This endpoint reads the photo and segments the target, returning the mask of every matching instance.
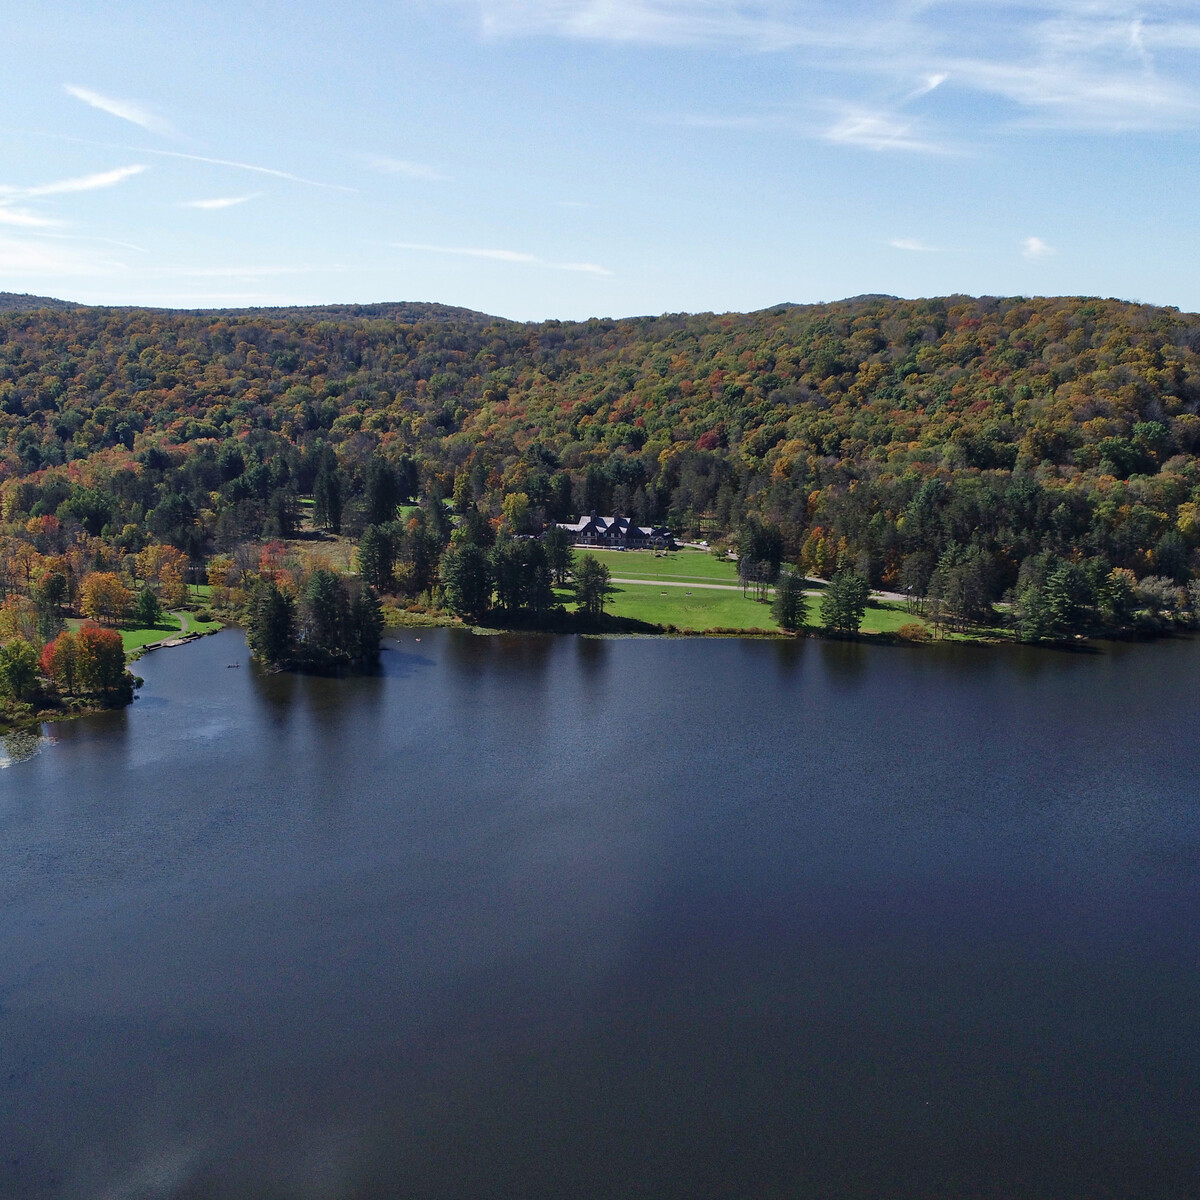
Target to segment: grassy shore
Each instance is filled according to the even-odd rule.
[[[148,646],[189,634],[205,634],[214,632],[223,627],[223,622],[214,619],[202,620],[189,610],[177,610],[163,615],[159,623],[153,626],[142,626],[134,624],[126,624],[118,627],[127,659],[137,658]],[[69,628],[76,629],[85,622],[80,618],[69,618],[66,623]]]
[[[736,562],[692,549],[660,554],[649,551],[611,551],[580,549],[578,555],[591,554],[608,567],[614,580],[630,581],[616,583],[606,611],[612,614],[690,632],[730,630],[780,632],[768,603],[754,599],[752,592],[744,595],[738,578]],[[864,635],[894,635],[903,625],[926,625],[922,618],[908,612],[904,602],[876,597],[870,601],[861,630]],[[811,584],[807,600],[807,625],[813,629],[820,623],[820,583]]]
[[[777,631],[779,626],[772,616],[770,605],[742,595],[740,589],[727,591],[675,588],[661,588],[653,583],[616,583],[605,610],[613,615],[692,632],[714,629],[732,629]]]
[[[608,567],[615,584],[605,611],[614,616],[687,632],[702,632],[710,630],[779,631],[768,604],[756,601],[750,596],[743,596],[735,561],[717,558],[705,552],[687,549],[661,554],[646,550],[623,551],[578,549],[577,556],[591,555]]]
[[[605,613],[615,621],[613,631],[676,631],[684,633],[782,633],[768,603],[754,598],[752,589],[744,595],[735,561],[690,548],[670,552],[601,550],[580,547],[576,556],[591,555],[608,567],[614,582]],[[869,604],[860,634],[892,640],[905,625],[926,626],[922,618],[909,612],[903,601],[874,596]],[[448,613],[386,597],[384,602],[385,622],[389,628],[461,627],[466,623]],[[127,653],[172,634],[162,630],[121,630]],[[807,599],[807,632],[819,633],[821,581],[810,581]],[[965,634],[945,634],[947,641],[993,641],[1006,636],[1002,630],[989,629]],[[208,603],[211,589],[201,584],[189,589],[191,602],[198,606]],[[569,589],[558,589],[555,595],[570,615],[574,610],[574,595]],[[578,629],[578,623],[573,620],[543,622],[544,628]],[[197,626],[202,633],[220,625]]]

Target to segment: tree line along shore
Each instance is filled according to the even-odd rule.
[[[122,701],[128,686],[99,665],[120,626],[145,632],[189,602],[209,628],[219,618],[276,630],[255,652],[275,664],[357,670],[373,661],[383,622],[444,620],[541,627],[874,631],[908,639],[983,637],[1046,641],[1162,632],[1195,624],[1200,603],[1200,318],[1173,310],[1097,299],[966,298],[908,301],[872,297],[827,306],[781,306],[759,313],[523,324],[427,306],[209,313],[42,307],[19,298],[0,313],[0,700],[6,714]],[[723,597],[654,595],[654,578],[614,584],[611,559],[565,546],[556,525],[588,512],[617,513],[709,544],[756,616]]]

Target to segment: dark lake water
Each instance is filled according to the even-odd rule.
[[[145,1198],[656,1198],[1177,1198],[1200,1195],[1200,643],[1173,641],[1081,655],[1009,648],[894,649],[830,643],[465,636],[432,631],[391,643],[378,679],[260,678],[235,631],[143,659],[144,690],[130,711],[51,728],[54,743],[0,773],[0,1197],[129,1200]]]

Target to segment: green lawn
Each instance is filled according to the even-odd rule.
[[[700,589],[691,592],[679,587],[660,588],[652,584],[616,584],[605,611],[615,616],[632,618],[691,631],[699,631],[716,628],[778,630],[769,606],[741,596],[741,592]]]
[[[184,632],[180,619],[174,614],[165,614],[158,625],[153,627],[120,628],[124,649],[127,656],[151,643],[157,642]]]
[[[656,557],[651,550],[614,551],[577,548],[577,557],[589,554],[609,567],[612,576],[622,578],[692,582],[722,583],[732,585],[738,585],[737,566],[733,561],[719,560],[704,552],[692,550],[683,550]]]
[[[868,605],[861,630],[864,633],[893,633],[903,625],[912,623],[925,624],[919,615],[909,613],[903,601],[871,600]],[[820,605],[819,598],[809,597],[809,622],[819,621]]]
[[[186,632],[195,632],[205,634],[210,633],[223,628],[223,622],[211,619],[206,621],[198,619],[195,613],[188,611],[182,611],[171,615],[183,618]]]
[[[735,592],[700,589],[688,593],[687,589],[674,587],[658,588],[652,585],[627,584],[616,585],[605,610],[613,615],[633,618],[690,631],[701,631],[714,628],[779,630],[769,606]],[[866,634],[893,633],[907,623],[922,623],[921,617],[908,613],[903,602],[872,600],[868,606],[861,631]],[[807,599],[807,623],[810,629],[820,626],[820,598],[810,595]]]
[[[183,634],[183,627],[177,616],[165,614],[159,625],[155,627],[142,627],[124,626],[118,628],[126,656],[142,648],[148,644],[166,639],[175,634]],[[69,629],[77,630],[85,622],[78,618],[68,618],[66,623]]]
[[[591,554],[608,566],[613,578],[646,579],[648,584],[617,584],[606,610],[616,616],[629,617],[688,630],[704,630],[713,628],[777,630],[769,606],[742,595],[740,590],[722,591],[699,587],[691,591],[676,584],[685,583],[738,585],[736,564],[699,551],[684,550],[657,557],[650,551],[613,551],[578,549],[578,555]],[[892,633],[905,624],[922,620],[908,612],[902,602],[872,600],[868,607],[862,628],[863,633]],[[811,594],[807,599],[808,626],[812,629],[820,624],[820,598]],[[654,588],[656,582],[666,583],[667,587]]]
[[[157,627],[149,628],[120,628],[126,656],[150,644],[186,633],[210,633],[222,628],[222,622],[214,620],[201,621],[193,613],[181,610],[165,614]]]
[[[154,627],[123,626],[118,628],[127,657],[148,645],[188,632],[210,633],[223,627],[220,621],[200,621],[191,612],[177,611],[165,614],[158,625]],[[66,623],[69,628],[78,629],[84,622],[78,618],[69,618]]]

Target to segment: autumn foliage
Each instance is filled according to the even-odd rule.
[[[0,600],[22,598],[44,641],[63,612],[85,612],[100,624],[117,624],[132,592],[150,586],[169,609],[182,599],[185,579],[210,581],[214,603],[240,604],[259,573],[283,583],[284,561],[300,531],[368,538],[370,568],[381,584],[415,596],[435,592],[449,535],[444,500],[480,545],[493,535],[533,536],[548,523],[596,510],[715,541],[757,521],[780,531],[784,560],[823,577],[851,567],[872,583],[951,605],[957,622],[1050,577],[1064,564],[1085,564],[1092,593],[1116,571],[1129,571],[1153,608],[1164,588],[1186,588],[1200,565],[1200,316],[1099,298],[956,297],[911,301],[877,297],[751,313],[522,324],[435,306],[401,305],[197,314],[84,308],[0,313]],[[58,575],[66,595],[53,601],[38,589]]]
[[[41,656],[42,673],[55,684],[64,695],[87,693],[117,694],[127,686],[123,645],[119,633],[86,622],[76,632],[64,631],[45,647]]]

